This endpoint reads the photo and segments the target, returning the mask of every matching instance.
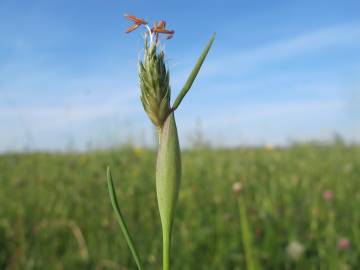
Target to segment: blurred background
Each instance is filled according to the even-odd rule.
[[[360,269],[360,146],[360,1],[315,1],[214,1],[66,0],[0,0],[0,269],[136,269],[113,214],[106,189],[105,170],[107,165],[112,166],[120,202],[147,269],[161,269],[161,239],[154,184],[156,134],[141,105],[136,65],[143,54],[143,29],[125,35],[125,29],[131,24],[122,16],[126,12],[151,21],[165,19],[168,28],[176,31],[173,39],[164,41],[163,45],[171,75],[172,97],[176,97],[196,61],[212,34],[217,33],[216,40],[191,90],[184,100],[176,115],[183,155],[183,179],[175,228],[173,251],[173,269],[249,269],[248,249],[256,269]],[[243,233],[250,235],[251,241],[247,243]]]

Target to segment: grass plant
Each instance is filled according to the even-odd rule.
[[[156,166],[156,188],[158,205],[162,227],[163,251],[163,270],[171,270],[171,264],[170,256],[172,232],[181,179],[181,154],[176,123],[174,113],[187,93],[190,89],[215,39],[215,35],[211,38],[197,62],[185,84],[172,106],[170,105],[171,99],[171,91],[169,74],[165,62],[165,53],[160,47],[160,34],[166,34],[168,39],[172,37],[175,32],[174,30],[166,30],[166,21],[155,22],[154,27],[150,29],[146,21],[140,18],[130,15],[124,15],[134,23],[128,28],[126,32],[131,32],[141,25],[145,26],[146,32],[144,38],[144,60],[139,62],[139,73],[141,93],[141,101],[144,109],[152,123],[154,124],[158,132],[159,142]],[[127,228],[125,220],[116,199],[113,181],[111,175],[110,168],[108,168],[107,176],[110,195],[113,207],[116,213],[120,226],[139,270],[143,269],[141,261],[131,236]]]

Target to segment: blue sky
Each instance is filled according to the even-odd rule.
[[[360,139],[360,1],[179,1],[97,0],[78,1],[60,0],[43,1],[0,0],[0,151],[31,149],[50,150],[71,148],[101,147],[126,142],[149,144],[154,143],[154,131],[141,106],[137,78],[137,61],[142,51],[142,30],[125,35],[124,30],[129,24],[122,16],[125,12],[150,20],[163,19],[168,22],[168,28],[176,30],[175,37],[164,44],[171,75],[173,99],[181,87],[197,58],[213,32],[217,33],[216,41],[191,91],[184,100],[177,114],[181,145],[191,145],[196,131],[201,130],[206,140],[215,145],[231,146],[245,144],[282,144],[292,141],[316,139],[328,140],[335,132],[352,141]]]

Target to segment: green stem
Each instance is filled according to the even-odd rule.
[[[163,231],[163,270],[170,270],[170,253],[171,239],[171,235],[170,231],[169,233],[164,230]]]
[[[249,270],[254,270],[258,269],[253,253],[252,235],[249,226],[246,212],[246,208],[245,201],[242,194],[241,193],[238,197],[238,201],[240,220],[241,229],[245,255],[247,268]]]

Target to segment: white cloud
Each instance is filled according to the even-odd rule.
[[[206,75],[210,75],[228,73],[242,73],[274,60],[281,60],[289,57],[301,55],[305,53],[317,51],[321,49],[337,46],[349,45],[354,46],[360,43],[360,23],[350,23],[352,24],[347,24],[324,28],[298,35],[296,35],[290,38],[270,43],[248,50],[239,49],[238,51],[231,51],[213,60],[209,59],[207,64]]]
[[[73,141],[77,149],[84,149],[89,142],[96,145],[108,145],[112,143],[118,143],[131,133],[125,130],[128,128],[133,129],[137,129],[136,125],[130,126],[131,120],[136,119],[137,108],[125,103],[115,105],[110,103],[95,106],[87,104],[80,105],[75,107],[51,106],[32,107],[8,108],[0,108],[0,121],[2,125],[0,129],[0,151],[11,149],[21,149],[25,146],[34,149],[65,149],[69,143]],[[125,121],[127,118],[129,122]]]
[[[354,138],[349,132],[352,128],[351,123],[347,122],[347,117],[344,111],[346,104],[344,101],[336,99],[329,100],[303,100],[263,102],[255,101],[249,103],[245,102],[240,102],[236,105],[228,106],[226,108],[220,107],[209,109],[198,114],[194,118],[194,115],[178,114],[179,126],[184,127],[180,131],[180,137],[185,138],[195,130],[197,125],[197,121],[201,118],[201,127],[205,138],[210,140],[214,145],[229,146],[239,145],[240,143],[251,144],[271,143],[276,144],[286,144],[290,139],[299,140],[320,139],[331,138],[335,132],[338,132],[347,138]]]
[[[260,122],[274,123],[279,120],[291,121],[300,117],[306,119],[319,112],[324,114],[344,109],[344,102],[337,100],[331,100],[329,101],[303,101],[281,102],[270,103],[240,104],[238,106],[231,108],[228,107],[226,111],[221,111],[217,110],[211,120],[204,125],[207,128],[213,128],[230,127],[231,125],[253,123],[262,123]]]
[[[85,106],[69,108],[71,107],[23,107],[15,109],[5,108],[0,108],[0,114],[2,119],[2,123],[7,122],[11,119],[17,119],[21,118],[23,122],[29,123],[32,127],[41,128],[53,128],[84,121],[96,120],[97,118],[114,116],[119,113],[123,115],[129,114],[133,111],[132,107],[126,106],[115,107],[111,106],[91,106],[85,105]]]

